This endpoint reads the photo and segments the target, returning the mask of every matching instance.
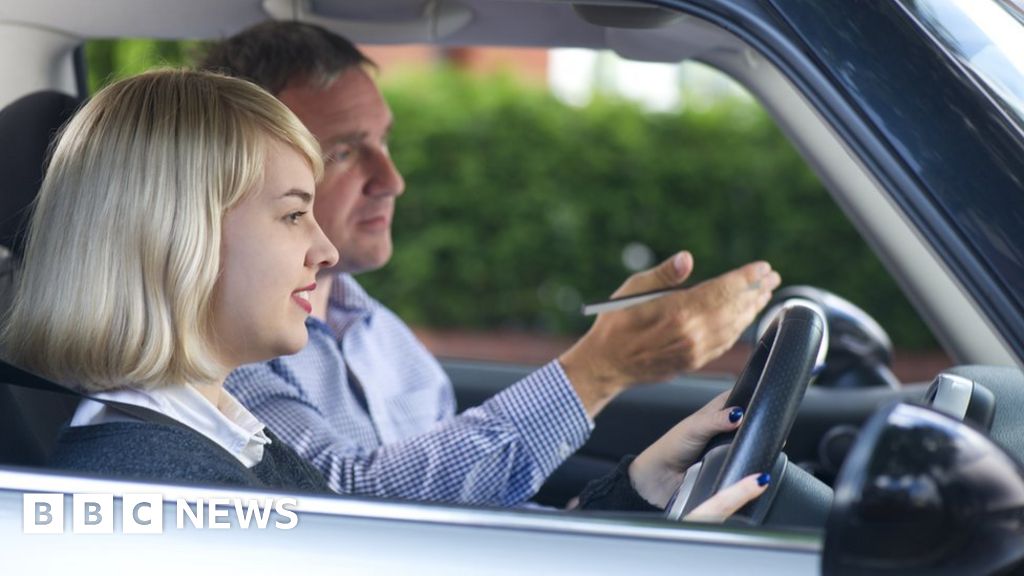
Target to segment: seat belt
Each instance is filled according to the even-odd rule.
[[[112,400],[92,397],[17,367],[0,359],[0,384],[54,393],[59,393],[82,399],[101,403],[106,406],[145,422],[164,425],[186,430],[199,436],[222,453],[240,466],[245,467],[236,456],[219,444],[187,425],[158,411],[149,408]]]
[[[151,409],[122,402],[92,397],[56,383],[37,375],[0,360],[0,384],[8,385],[54,393],[58,393],[101,403],[116,410],[141,420],[149,422],[193,429],[179,421],[166,415]]]

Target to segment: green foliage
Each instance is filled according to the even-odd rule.
[[[413,324],[443,327],[510,328],[580,334],[590,323],[578,314],[579,303],[604,298],[629,274],[622,261],[623,248],[634,241],[650,247],[658,262],[682,248],[692,251],[696,260],[695,280],[708,278],[754,259],[769,259],[787,284],[810,284],[829,289],[862,306],[885,326],[898,346],[909,348],[935,347],[933,339],[883,268],[769,118],[754,104],[728,101],[675,113],[649,113],[626,101],[601,96],[583,109],[565,105],[540,88],[524,87],[509,77],[474,78],[448,70],[434,70],[390,79],[383,88],[397,118],[390,146],[407,182],[407,192],[399,201],[394,229],[396,252],[389,267],[359,277],[369,290]],[[87,43],[90,87],[158,65],[188,65],[201,43],[132,40]]]
[[[630,273],[622,263],[623,247],[635,241],[652,248],[657,262],[683,247],[695,253],[695,279],[705,279],[754,259],[769,259],[788,284],[814,284],[850,298],[876,317],[902,347],[935,346],[929,334],[888,275],[799,156],[759,107],[739,101],[669,114],[652,114],[624,101],[601,97],[583,109],[565,105],[543,90],[524,87],[505,77],[476,78],[449,71],[404,76],[386,84],[385,92],[397,118],[390,145],[408,184],[395,218],[395,256],[388,268],[360,277],[367,287],[411,322],[435,326],[508,327],[578,334],[589,324],[577,314],[579,302],[604,298]]]
[[[177,67],[191,65],[204,43],[199,41],[181,41],[138,39],[124,39],[120,40],[100,40],[90,41],[85,44],[85,56],[87,63],[89,92],[93,93],[104,85],[116,79],[139,73],[157,66]]]

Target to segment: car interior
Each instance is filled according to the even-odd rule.
[[[11,295],[11,280],[13,276],[13,262],[20,256],[22,235],[27,215],[44,173],[47,154],[52,138],[79,106],[79,99],[57,91],[39,91],[24,96],[0,110],[0,144],[7,153],[0,162],[0,173],[5,183],[5,192],[0,199],[0,238],[0,244],[10,249],[0,257],[0,302],[6,311]],[[0,461],[11,464],[40,465],[45,463],[49,448],[53,446],[61,426],[72,414],[78,400],[68,395],[34,390],[18,386],[0,385],[0,432],[12,439],[0,445]]]
[[[757,342],[780,307],[793,298],[816,303],[830,338],[823,345],[830,355],[815,369],[818,381],[799,397],[783,452],[788,458],[789,493],[778,496],[779,512],[801,509],[808,512],[770,515],[765,524],[823,532],[842,465],[856,445],[858,434],[882,406],[906,400],[931,406],[983,432],[1019,461],[1024,455],[1024,380],[1013,353],[922,235],[914,230],[863,159],[871,155],[854,149],[845,124],[835,119],[849,112],[827,105],[827,88],[814,88],[816,71],[749,42],[720,22],[655,6],[630,6],[615,2],[517,1],[395,2],[385,11],[370,0],[352,2],[226,1],[181,0],[173,3],[139,0],[128,9],[117,1],[97,2],[89,11],[60,9],[58,0],[14,3],[0,10],[0,54],[28,44],[11,81],[0,87],[0,180],[6,184],[0,199],[0,243],[10,249],[0,270],[8,269],[19,254],[19,234],[41,178],[50,140],[85,97],[83,61],[77,49],[83,39],[109,37],[218,38],[266,18],[298,18],[327,27],[362,43],[379,44],[426,42],[450,45],[558,46],[609,50],[628,59],[650,62],[700,61],[724,73],[745,87],[775,120],[903,290],[957,366],[936,374],[933,381],[898,382],[888,369],[893,347],[883,329],[854,304],[810,287],[780,294],[751,331],[748,341]],[[620,396],[597,418],[595,431],[585,446],[554,473],[535,499],[539,504],[562,507],[590,480],[612,469],[623,455],[638,452],[736,380],[735,375],[693,374],[656,386],[638,388]],[[76,398],[2,383],[0,393],[0,466],[41,466]],[[451,358],[442,362],[454,385],[460,410],[474,406],[531,372],[532,366]]]

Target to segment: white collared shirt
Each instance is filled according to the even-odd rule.
[[[151,390],[133,389],[123,389],[93,394],[94,397],[144,407],[161,413],[193,429],[222,447],[249,469],[262,461],[265,445],[270,443],[262,423],[226,390],[221,391],[219,403],[215,406],[194,387],[187,385],[167,386]],[[96,401],[81,400],[70,423],[71,427],[102,424],[111,422],[138,421],[138,419]]]

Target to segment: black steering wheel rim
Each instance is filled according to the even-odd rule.
[[[823,355],[827,347],[827,325],[823,314],[816,304],[802,300],[787,301],[760,338],[751,357],[734,386],[725,406],[739,406],[745,409],[743,422],[731,439],[724,459],[703,458],[700,473],[701,477],[714,478],[714,482],[697,481],[704,489],[695,488],[685,507],[689,510],[721,490],[752,474],[772,471],[793,425],[805,392],[816,369],[823,364]],[[770,507],[770,494],[766,494],[758,504],[765,508]],[[717,446],[729,442],[727,437],[716,441]],[[753,522],[761,515],[750,515]],[[774,478],[773,483],[782,479]]]

